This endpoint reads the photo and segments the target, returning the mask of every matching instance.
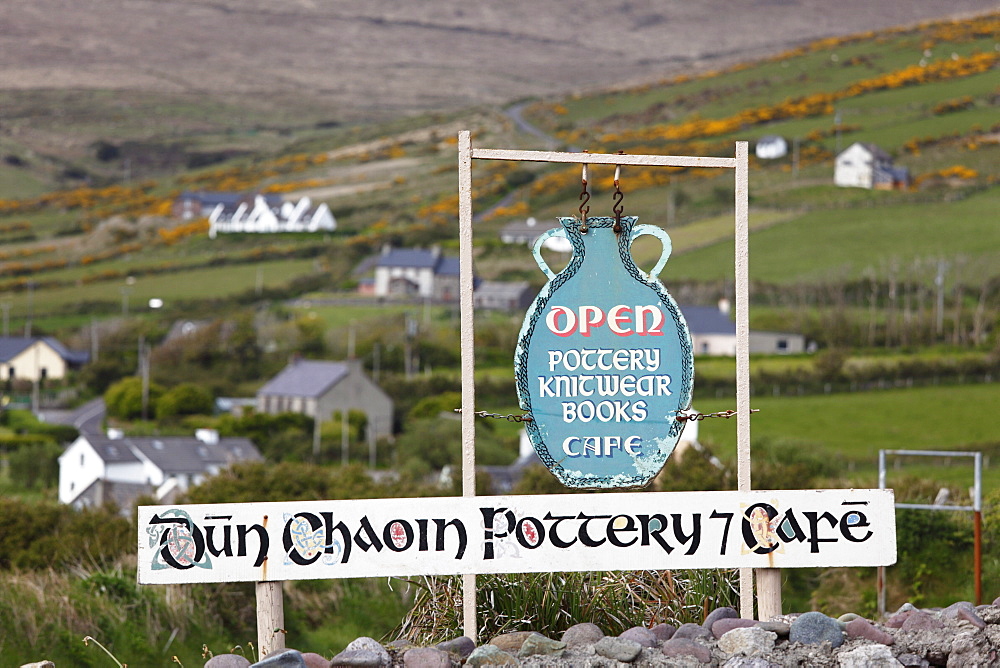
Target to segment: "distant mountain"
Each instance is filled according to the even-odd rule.
[[[507,0],[503,2],[368,0],[364,3],[305,0],[3,0],[0,7],[0,89],[105,89],[270,97],[295,106],[299,101],[329,105],[340,119],[384,118],[413,111],[441,110],[544,94],[635,82],[762,55],[811,40],[957,14],[996,10],[997,0],[700,0],[691,3],[644,0]]]

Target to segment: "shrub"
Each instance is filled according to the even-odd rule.
[[[138,377],[131,377],[122,380],[112,385],[105,393],[104,398],[108,415],[126,420],[142,417],[142,379]],[[147,415],[154,415],[156,410],[156,404],[164,392],[164,388],[156,383],[150,383],[148,389]]]
[[[8,456],[9,473],[11,480],[27,489],[42,488],[50,488],[57,484],[59,475],[58,458],[64,450],[54,442],[48,442],[29,445],[19,448]]]
[[[182,383],[165,392],[156,403],[156,419],[166,419],[179,416],[212,414],[214,407],[214,399],[209,391],[198,385],[191,383]]]

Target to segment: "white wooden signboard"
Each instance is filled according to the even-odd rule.
[[[896,557],[894,499],[891,490],[797,490],[785,491],[652,493],[356,500],[139,507],[138,579],[144,584],[268,581],[355,577],[603,570],[746,567],[873,566],[894,564]]]

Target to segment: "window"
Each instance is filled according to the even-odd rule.
[[[85,456],[82,452],[80,456],[80,465],[83,466],[85,462]]]
[[[785,339],[778,339],[776,345],[777,350],[782,351],[788,351],[788,341]]]

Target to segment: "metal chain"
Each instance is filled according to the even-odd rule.
[[[479,417],[486,418],[503,419],[509,422],[517,423],[528,422],[532,422],[533,418],[530,413],[523,414],[519,415],[515,414],[506,414],[492,413],[485,411],[477,411],[473,414]],[[453,410],[457,413],[462,413],[462,408],[457,408]]]
[[[699,421],[708,418],[723,418],[728,419],[738,414],[736,410],[728,410],[705,414],[696,412],[692,414],[687,414],[682,411],[673,411],[678,416],[677,421]],[[760,412],[760,409],[750,409],[750,413]]]

